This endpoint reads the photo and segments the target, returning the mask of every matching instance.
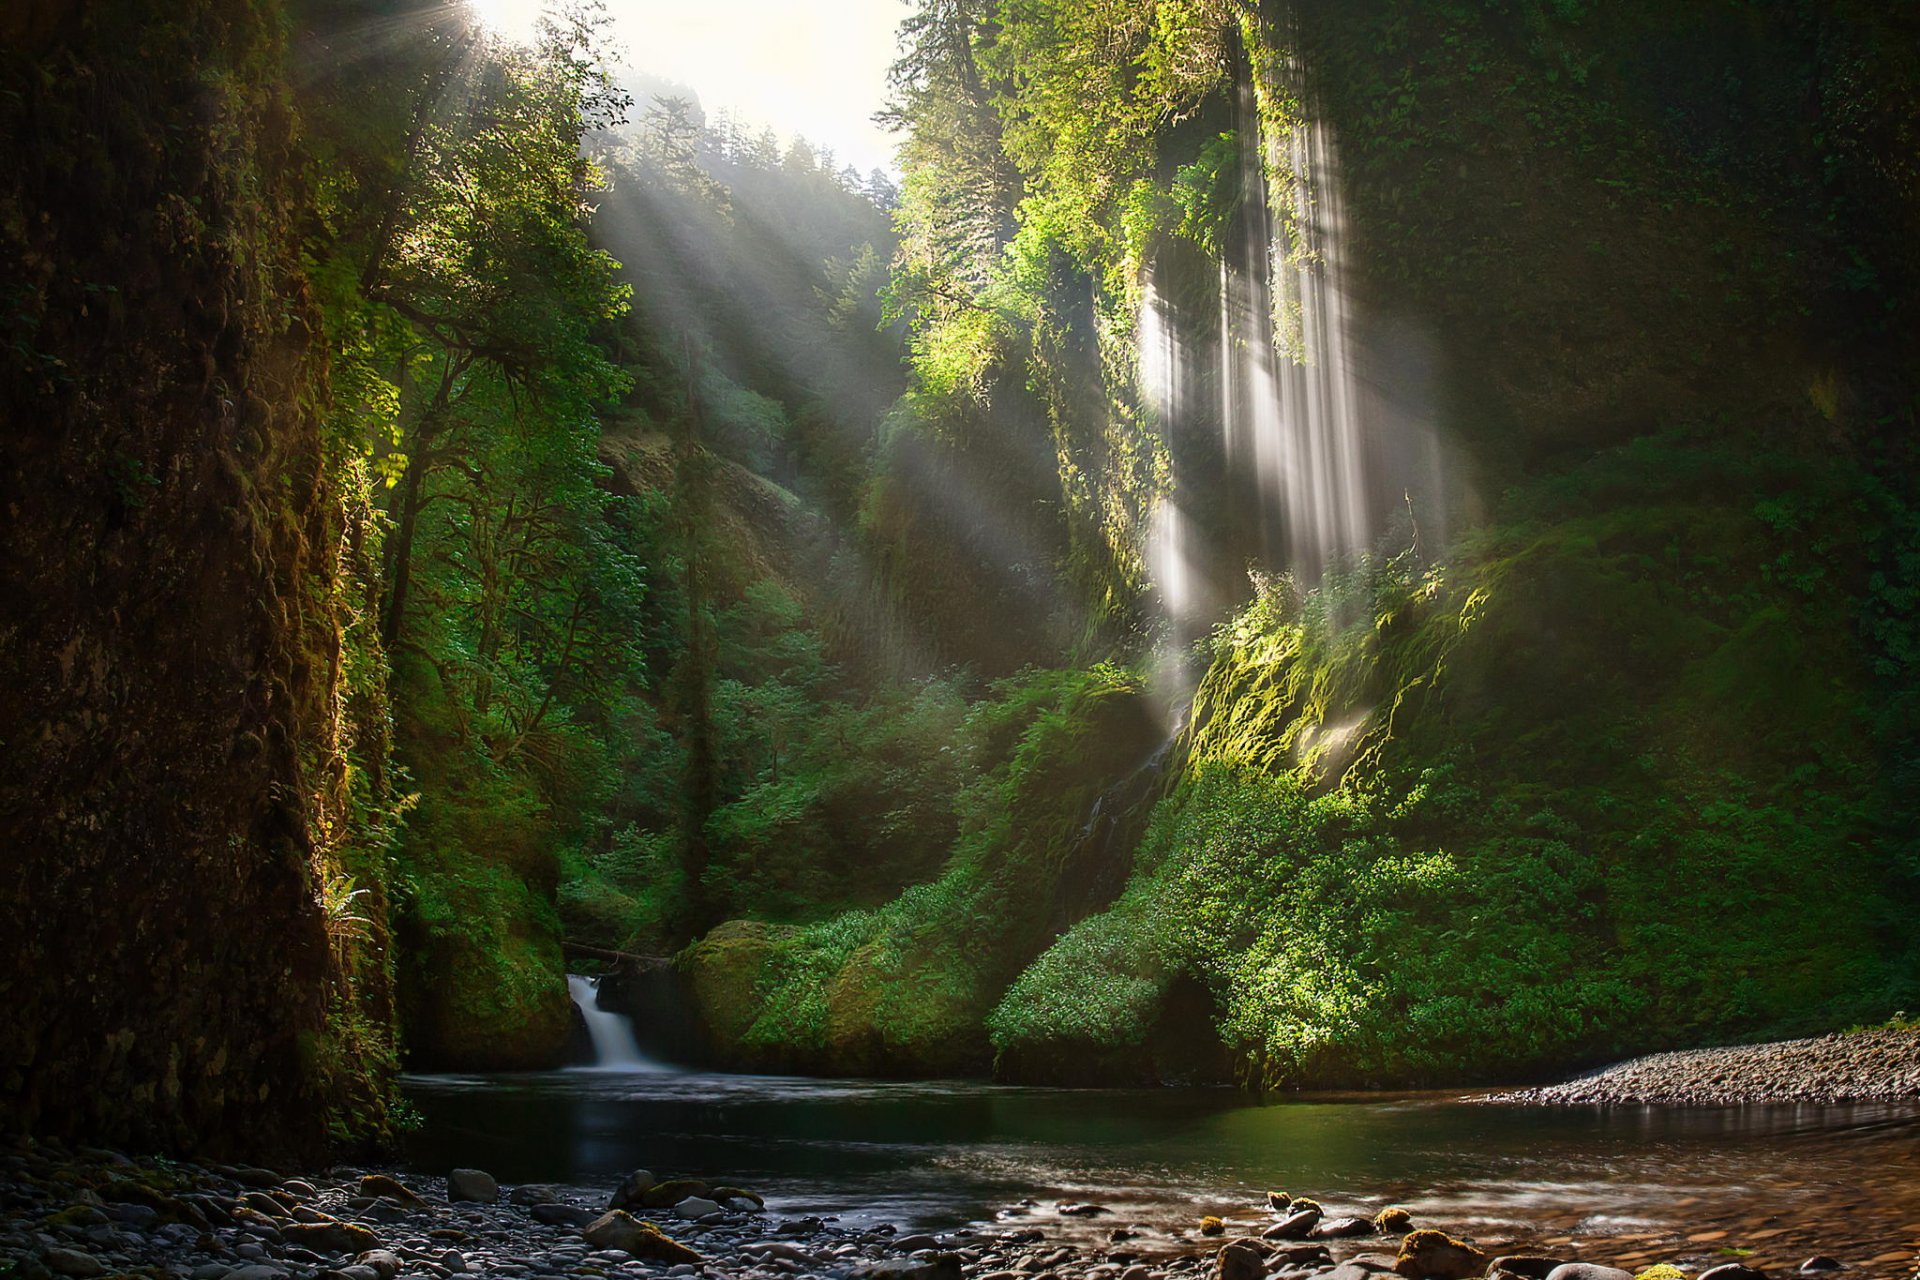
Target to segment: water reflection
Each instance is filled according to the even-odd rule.
[[[409,1154],[424,1169],[478,1164],[508,1182],[545,1181],[603,1187],[634,1167],[721,1176],[761,1190],[777,1213],[818,1212],[937,1228],[1005,1216],[1022,1197],[1038,1198],[1041,1219],[1053,1200],[1101,1200],[1118,1218],[1173,1229],[1208,1211],[1255,1222],[1258,1193],[1269,1186],[1313,1194],[1338,1213],[1403,1202],[1419,1215],[1491,1238],[1559,1234],[1627,1239],[1687,1231],[1719,1216],[1821,1214],[1835,1197],[1850,1201],[1854,1230],[1873,1231],[1863,1205],[1893,1221],[1920,1222],[1920,1117],[1900,1106],[1551,1109],[1472,1103],[1441,1095],[1298,1100],[1263,1106],[1232,1090],[1051,1090],[966,1082],[892,1083],[695,1074],[633,1075],[558,1073],[550,1075],[409,1078],[406,1089],[426,1121]],[[1054,1235],[1104,1232],[1115,1220],[1049,1222]]]

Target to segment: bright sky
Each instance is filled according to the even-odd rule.
[[[838,164],[852,163],[863,173],[875,167],[893,170],[893,141],[870,120],[885,102],[885,71],[896,56],[894,34],[908,10],[903,0],[605,0],[631,68],[691,87],[710,119],[729,109],[751,127],[769,125],[784,138],[797,134],[833,150]],[[473,0],[488,20],[505,29],[528,22],[541,0]]]

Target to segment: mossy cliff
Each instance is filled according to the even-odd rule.
[[[312,1153],[326,1138],[381,1131],[392,1052],[379,840],[386,730],[377,644],[357,622],[366,607],[365,490],[322,433],[325,374],[297,256],[301,192],[293,117],[281,77],[281,13],[270,0],[193,0],[163,7],[129,3],[9,6],[0,32],[0,511],[0,844],[8,850],[0,913],[9,922],[0,950],[0,1125],[96,1140],[253,1153]]]
[[[1920,997],[1920,957],[1904,924],[1920,900],[1914,797],[1920,772],[1920,509],[1914,448],[1920,65],[1911,16],[1868,5],[1229,3],[1165,0],[1125,9],[995,5],[987,22],[928,23],[911,118],[905,238],[937,247],[963,243],[988,172],[942,130],[993,141],[1021,180],[999,207],[1008,233],[962,269],[908,262],[895,283],[915,306],[916,407],[935,426],[989,412],[1008,381],[1041,398],[1061,465],[1063,580],[1084,582],[1085,656],[1144,655],[1158,625],[1146,556],[1155,503],[1171,493],[1213,543],[1207,579],[1226,596],[1170,788],[1131,858],[1127,888],[981,998],[961,912],[930,915],[914,935],[915,990],[956,982],[977,993],[943,1034],[977,1044],[980,1016],[1003,1075],[1060,1080],[1163,1079],[1224,1070],[1264,1085],[1428,1083],[1543,1074],[1638,1049],[1825,1029],[1883,1017]],[[1148,280],[1183,324],[1201,399],[1218,353],[1221,260],[1250,221],[1303,225],[1286,144],[1313,123],[1338,139],[1348,297],[1364,387],[1376,537],[1321,576],[1269,551],[1248,575],[1245,497],[1217,487],[1219,418],[1157,403],[1137,342]],[[835,957],[814,985],[830,999],[872,926],[864,913],[796,935],[735,927],[685,957],[739,1039],[817,1043],[816,1022],[777,1034],[787,970],[817,944]],[[895,1036],[908,1011],[840,998],[836,1045]],[[1199,1025],[1218,1055],[1172,1053]]]

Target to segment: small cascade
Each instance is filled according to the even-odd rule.
[[[568,977],[569,992],[580,1012],[590,1038],[595,1059],[591,1065],[575,1069],[631,1073],[668,1071],[672,1069],[644,1055],[637,1044],[630,1018],[600,1009],[597,996],[598,980],[571,973]]]
[[[1245,568],[1291,573],[1304,588],[1314,586],[1331,566],[1364,552],[1381,532],[1379,494],[1388,491],[1379,454],[1382,406],[1361,377],[1361,343],[1350,298],[1338,148],[1330,125],[1317,117],[1307,77],[1297,63],[1283,62],[1261,84],[1243,56],[1235,76],[1233,114],[1240,191],[1212,258],[1180,243],[1164,245],[1144,269],[1138,332],[1140,399],[1170,447],[1171,484],[1145,529],[1147,566],[1174,651],[1191,646],[1245,590]]]
[[[1086,916],[1104,910],[1121,894],[1132,871],[1132,856],[1155,805],[1163,793],[1184,722],[1176,720],[1169,735],[1138,766],[1096,798],[1079,833],[1071,861],[1055,904],[1053,927],[1060,932]]]
[[[1229,467],[1250,476],[1258,502],[1263,559],[1312,583],[1333,561],[1365,549],[1371,533],[1359,389],[1344,270],[1345,219],[1340,192],[1337,148],[1330,127],[1319,118],[1294,119],[1278,137],[1268,136],[1252,78],[1243,76],[1237,87],[1236,124],[1243,186],[1240,217],[1221,274],[1223,424]],[[1285,98],[1313,104],[1298,66],[1288,65]]]

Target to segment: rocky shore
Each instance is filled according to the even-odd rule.
[[[1742,1261],[1681,1267],[1628,1252],[1616,1266],[1584,1258],[1571,1241],[1476,1243],[1418,1221],[1402,1207],[1347,1215],[1275,1191],[1229,1218],[1206,1216],[1175,1229],[1123,1222],[1100,1204],[1022,1205],[1007,1211],[1016,1220],[931,1234],[904,1232],[891,1225],[845,1226],[832,1217],[781,1218],[748,1189],[636,1171],[609,1191],[530,1185],[503,1188],[479,1169],[452,1170],[445,1179],[342,1167],[298,1178],[259,1168],[138,1160],[114,1152],[25,1143],[0,1156],[0,1278],[7,1280],[143,1276],[158,1280],[438,1280],[484,1275],[521,1280],[616,1280],[620,1277],[768,1280],[1472,1280],[1766,1280],[1766,1273]],[[1804,1277],[1846,1270],[1865,1277],[1910,1271],[1815,1256],[1797,1268]]]
[[[1630,1060],[1566,1083],[1490,1096],[1487,1100],[1544,1104],[1642,1104],[1716,1106],[1780,1103],[1920,1102],[1920,1027],[1900,1027],[1746,1046],[1667,1052]]]

